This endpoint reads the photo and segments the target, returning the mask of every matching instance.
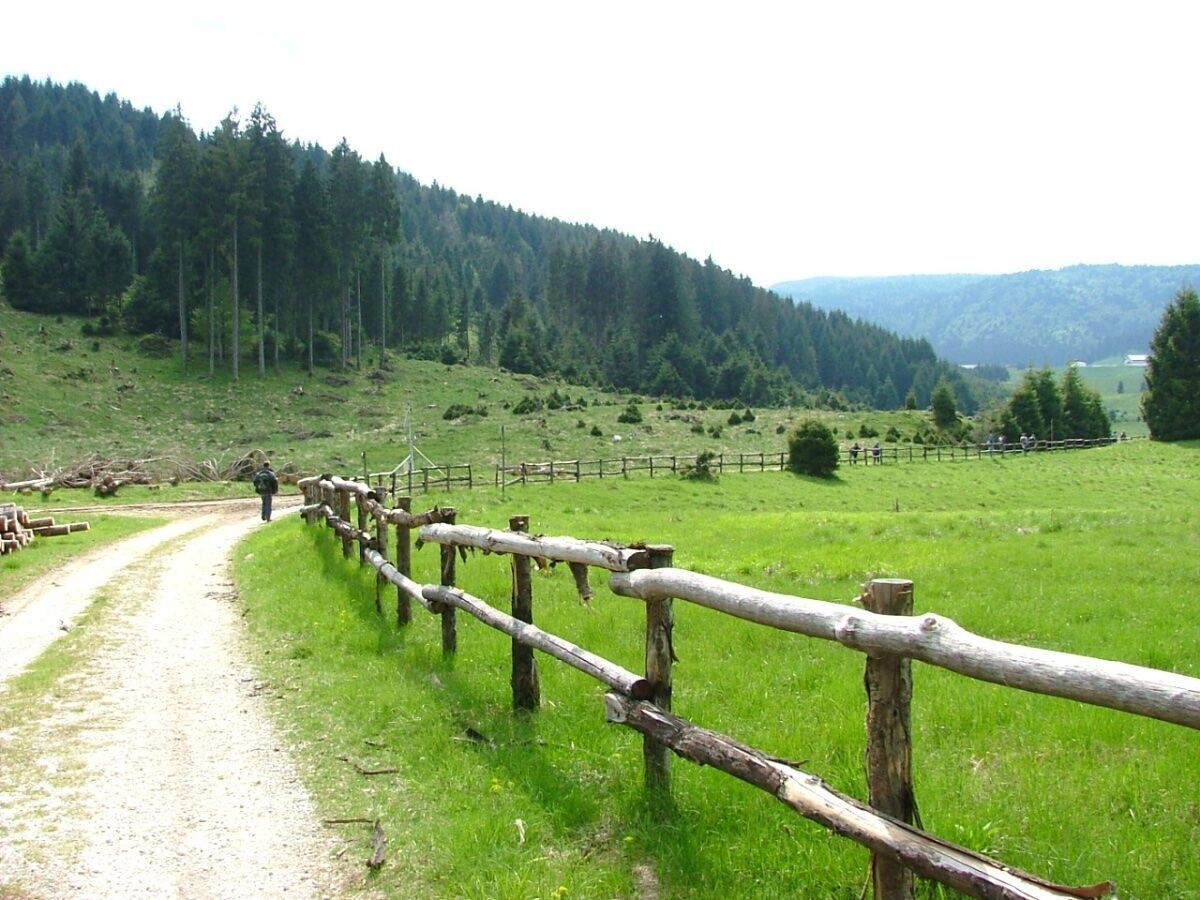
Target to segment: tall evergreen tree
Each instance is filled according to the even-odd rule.
[[[290,209],[292,170],[289,150],[272,116],[259,104],[252,112],[246,132],[246,169],[244,174],[247,224],[255,254],[258,339],[258,360],[260,376],[265,374],[266,319],[264,305],[265,281],[269,274],[275,304],[274,327],[277,335],[279,324],[279,299],[291,241]],[[274,342],[276,368],[278,364],[278,338]]]
[[[0,273],[3,277],[3,292],[9,303],[16,309],[33,310],[35,303],[35,278],[30,244],[25,232],[18,230],[11,235],[8,241]]]
[[[331,155],[328,187],[333,229],[333,245],[339,283],[343,367],[348,365],[353,343],[353,319],[350,308],[357,270],[361,260],[367,222],[362,159],[343,138]]]
[[[292,206],[295,231],[297,275],[296,283],[302,292],[307,324],[307,364],[310,374],[314,366],[314,322],[318,299],[329,287],[333,265],[332,232],[331,216],[325,186],[314,163],[310,160],[305,163],[295,187]]]
[[[933,392],[931,400],[934,424],[940,429],[945,430],[950,429],[957,425],[957,412],[953,390],[947,380],[941,380]]]
[[[228,262],[231,318],[230,363],[231,376],[235,381],[239,379],[239,364],[241,352],[241,314],[239,276],[240,249],[239,233],[247,200],[246,166],[241,126],[235,109],[223,120],[213,136],[208,154],[211,196],[205,198],[215,212],[217,222],[227,241],[224,248]]]
[[[1151,342],[1150,362],[1145,376],[1147,388],[1142,400],[1143,415],[1155,440],[1171,441],[1200,438],[1200,297],[1194,289],[1188,288],[1179,291],[1165,311]]]
[[[368,217],[368,231],[376,246],[379,266],[379,332],[378,339],[381,362],[387,346],[387,327],[388,317],[386,297],[386,273],[390,254],[389,249],[398,236],[400,220],[394,173],[383,153],[371,168],[367,193]]]
[[[184,375],[188,373],[189,340],[187,299],[185,287],[185,257],[194,226],[193,203],[196,160],[196,144],[190,129],[179,116],[169,116],[164,128],[159,148],[159,162],[152,201],[155,220],[160,233],[174,246],[177,266],[177,302],[180,337],[181,368]]]

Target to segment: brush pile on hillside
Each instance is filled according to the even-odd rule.
[[[44,467],[30,467],[29,473],[32,477],[9,479],[0,471],[0,491],[15,491],[28,494],[36,490],[46,494],[58,488],[92,488],[101,496],[113,495],[122,484],[134,484],[230,481],[248,480],[266,457],[262,450],[256,450],[230,461],[207,459],[199,461],[183,460],[170,457],[154,457],[142,459],[122,456],[107,457],[94,454],[68,466],[51,469]]]

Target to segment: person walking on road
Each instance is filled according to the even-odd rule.
[[[269,462],[265,460],[261,469],[255,472],[252,479],[255,490],[262,497],[261,515],[262,521],[270,521],[272,509],[272,496],[278,492],[278,480]]]

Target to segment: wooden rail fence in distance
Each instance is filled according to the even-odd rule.
[[[436,490],[451,492],[483,485],[504,486],[578,481],[594,478],[627,478],[644,474],[654,477],[678,474],[697,464],[698,455],[649,455],[580,460],[525,462],[505,467],[493,465],[490,476],[477,477],[478,471],[486,471],[487,467],[472,467],[471,463],[438,465],[422,468],[368,473],[364,479],[365,483],[394,497]],[[1019,445],[988,448],[981,444],[939,445],[894,444],[881,447],[877,457],[868,446],[855,455],[847,446],[839,448],[839,462],[846,466],[924,462],[951,462],[993,459],[1037,453],[1050,453],[1106,446],[1116,442],[1115,438],[1040,441],[1025,451]],[[715,474],[780,471],[787,467],[787,452],[718,453],[707,464]]]

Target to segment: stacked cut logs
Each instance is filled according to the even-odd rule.
[[[89,530],[90,524],[86,522],[58,524],[51,517],[31,519],[23,508],[12,503],[0,503],[0,555],[18,551],[29,545],[36,536],[57,536],[79,531]]]

